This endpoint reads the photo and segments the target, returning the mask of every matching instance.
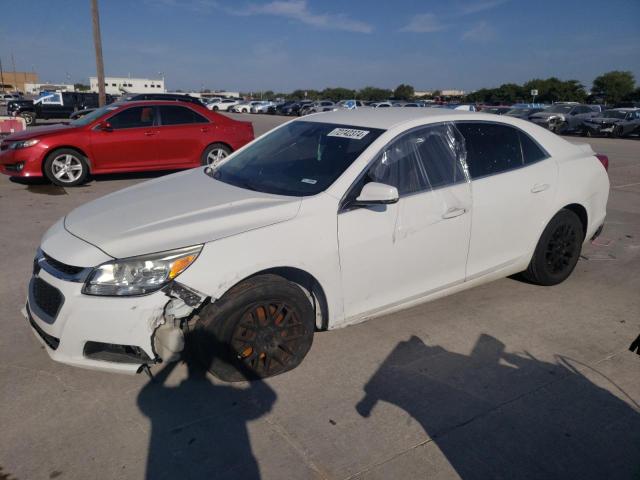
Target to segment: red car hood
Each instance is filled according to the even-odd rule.
[[[9,136],[4,138],[5,141],[13,141],[24,140],[36,137],[54,134],[63,131],[69,131],[67,130],[78,128],[70,125],[58,124],[49,126],[45,126],[33,127],[21,132],[15,133]]]

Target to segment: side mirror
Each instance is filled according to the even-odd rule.
[[[396,187],[376,182],[371,182],[366,184],[365,184],[360,193],[353,204],[355,206],[384,205],[396,203],[399,199],[398,191]]]
[[[98,129],[102,131],[109,132],[113,131],[113,128],[111,124],[107,121],[103,121],[98,124]]]

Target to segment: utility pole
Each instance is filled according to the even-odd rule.
[[[5,92],[4,81],[4,76],[2,66],[2,61],[0,57],[0,87],[2,90],[2,92]]]
[[[96,60],[97,78],[99,97],[99,106],[104,106],[106,102],[104,72],[104,67],[102,51],[101,35],[100,30],[98,5],[97,0],[90,0],[91,2],[93,33]]]

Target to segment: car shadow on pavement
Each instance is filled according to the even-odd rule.
[[[169,363],[150,381],[143,387],[138,396],[138,407],[151,421],[151,431],[146,468],[146,478],[150,480],[167,479],[259,479],[260,475],[257,461],[253,454],[247,428],[247,423],[262,416],[271,410],[277,398],[276,393],[264,382],[245,374],[250,381],[242,384],[213,384],[203,363],[210,364],[214,357],[208,359],[209,363],[197,360],[192,352],[187,352],[184,357],[188,370],[188,377],[175,386],[169,386],[165,384],[171,372],[175,369],[177,362]],[[187,339],[187,345],[192,344],[192,339]]]
[[[578,362],[560,357],[555,364],[541,361],[526,353],[520,354],[506,353],[504,344],[495,338],[484,334],[478,338],[470,356],[455,353],[438,346],[428,346],[415,336],[397,345],[365,386],[365,395],[355,408],[365,418],[375,415],[374,408],[382,400],[403,409],[419,423],[462,479],[517,478],[568,479],[640,478],[640,406],[615,384],[598,372],[598,377],[630,403],[625,402],[593,383],[575,368]]]
[[[92,175],[89,180],[92,182],[98,182],[98,183],[106,181],[123,180],[150,179],[156,178],[181,171],[182,170],[155,170],[151,171],[134,172],[103,174]]]

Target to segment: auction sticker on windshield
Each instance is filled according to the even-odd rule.
[[[336,128],[328,133],[327,136],[345,138],[355,139],[360,140],[366,136],[370,132],[364,130],[344,128]]]

